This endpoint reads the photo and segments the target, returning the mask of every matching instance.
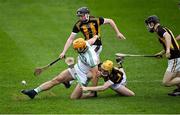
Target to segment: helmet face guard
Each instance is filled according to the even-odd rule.
[[[83,23],[90,21],[89,20],[89,13],[90,13],[88,8],[86,7],[82,7],[78,9],[76,14],[80,19]]]
[[[149,32],[153,33],[154,31],[154,26],[151,26],[151,24],[147,24],[146,26]]]
[[[102,76],[106,76],[110,75],[109,71],[102,69],[101,70],[101,74]]]
[[[153,16],[149,16],[145,21],[145,23],[149,32],[153,33],[154,31],[154,26],[161,21],[159,19],[156,15],[151,15]],[[152,26],[152,24],[153,24],[153,25]]]
[[[89,14],[85,14],[78,16],[83,23],[85,23],[89,21]]]

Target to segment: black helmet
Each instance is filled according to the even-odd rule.
[[[155,24],[159,23],[160,22],[159,18],[155,15],[151,15],[153,16],[149,16],[145,21],[146,24],[153,22]]]
[[[76,13],[77,16],[80,16],[85,14],[89,14],[90,12],[88,8],[86,7],[82,7],[78,9]]]

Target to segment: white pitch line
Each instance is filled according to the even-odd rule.
[[[141,83],[141,82],[144,83],[149,83],[158,82],[162,82],[162,80],[153,80],[149,81],[143,80],[130,80],[128,81],[127,79],[127,83],[128,82]]]

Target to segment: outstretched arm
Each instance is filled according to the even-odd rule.
[[[104,24],[110,24],[111,26],[114,30],[116,32],[117,38],[124,39],[126,39],[122,33],[121,34],[115,23],[112,19],[110,19],[104,18]]]
[[[167,32],[165,32],[163,36],[165,38],[166,44],[166,50],[165,54],[166,52],[166,57],[169,58],[170,56],[170,49],[171,41],[171,37],[169,33]]]
[[[99,36],[98,35],[94,35],[96,36],[92,36],[94,37],[86,41],[91,45],[93,45],[96,40],[97,40]]]
[[[72,32],[67,40],[63,50],[59,56],[60,58],[64,58],[66,52],[72,43],[76,35],[77,34]]]
[[[83,91],[101,91],[105,90],[111,86],[113,84],[111,82],[107,81],[103,84],[105,85],[93,87],[86,87],[82,86]]]
[[[98,82],[98,67],[96,66],[94,67],[90,70],[90,71],[92,75],[92,82],[93,86],[97,86]]]

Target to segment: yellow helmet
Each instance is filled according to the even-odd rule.
[[[102,63],[101,68],[106,71],[111,72],[113,67],[113,62],[109,60],[107,60]]]
[[[86,43],[84,39],[83,38],[79,38],[73,41],[73,48],[76,50],[81,49],[85,49],[86,47]]]

